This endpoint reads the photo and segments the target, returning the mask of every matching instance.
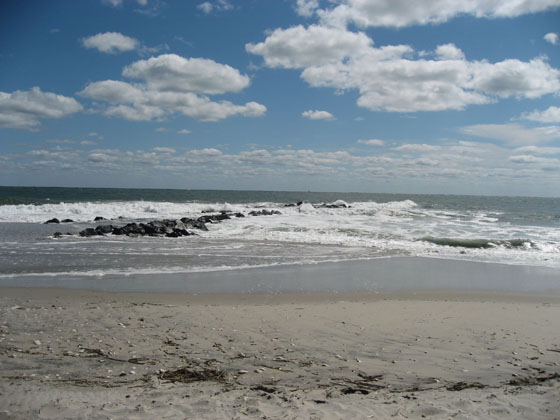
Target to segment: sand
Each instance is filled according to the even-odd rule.
[[[54,289],[5,289],[0,289],[0,419],[366,419],[560,419],[560,296],[479,292],[416,292],[333,294],[310,293],[266,295],[208,295],[92,292]]]

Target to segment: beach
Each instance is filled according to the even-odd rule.
[[[0,419],[426,419],[560,419],[560,232],[557,212],[559,199],[415,195],[162,190],[38,189],[0,187],[0,196],[6,195],[0,210]]]
[[[239,418],[284,419],[402,418],[415,419],[560,419],[560,341],[557,333],[560,316],[560,294],[443,290],[330,293],[226,294],[136,293],[87,291],[50,288],[3,288],[0,300],[0,372],[0,419],[56,418],[121,419],[230,419]]]

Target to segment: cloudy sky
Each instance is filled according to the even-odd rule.
[[[201,0],[133,0],[33,1],[3,0],[0,5],[0,185],[68,186],[343,191],[523,195],[560,195],[560,0]]]

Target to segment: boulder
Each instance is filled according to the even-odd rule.
[[[59,219],[55,218],[53,218],[48,220],[44,223],[47,224],[58,224],[60,223]]]
[[[102,235],[103,234],[98,233],[94,228],[87,228],[79,232],[79,235],[82,237],[86,237]]]
[[[95,230],[98,233],[96,234],[102,235],[112,233],[113,228],[112,225],[100,225],[96,227]]]
[[[185,217],[181,219],[181,221],[186,228],[197,229],[205,231],[208,231],[208,229],[203,221],[191,219]]]

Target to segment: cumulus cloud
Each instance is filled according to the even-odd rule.
[[[150,88],[160,91],[171,91],[192,92],[208,94],[219,94],[229,92],[237,92],[247,87],[250,83],[249,77],[241,74],[238,70],[227,65],[218,63],[210,59],[196,58],[185,58],[175,54],[165,54],[145,60],[140,60],[124,68],[122,74],[126,77],[144,80]]]
[[[443,60],[464,60],[465,58],[464,53],[452,43],[441,45],[437,47],[435,52],[438,59]]]
[[[216,121],[235,115],[250,117],[263,116],[266,112],[266,106],[255,102],[249,102],[243,105],[237,105],[227,101],[213,101],[207,95],[239,91],[249,85],[250,79],[232,67],[206,59],[188,59],[172,54],[167,54],[145,60],[140,60],[124,68],[123,76],[142,80],[134,84],[122,81],[108,80],[90,83],[78,94],[91,99],[111,104],[101,111],[107,116],[118,117],[134,121],[147,121],[164,118],[172,113],[179,113],[200,121]]]
[[[312,25],[306,28],[300,25],[286,29],[276,29],[262,42],[255,44],[250,43],[246,45],[246,50],[250,53],[262,56],[267,67],[298,68],[323,65],[340,62],[346,58],[358,55],[366,50],[374,42],[363,33],[354,33],[341,29]]]
[[[315,120],[334,120],[335,118],[330,112],[322,110],[308,110],[303,112],[302,111],[302,116],[308,119]]]
[[[15,91],[11,93],[0,92],[0,127],[32,130],[36,130],[40,125],[39,119],[44,118],[61,118],[80,111],[84,108],[73,98],[68,97],[49,92],[44,92],[38,87],[34,87],[28,91]]]
[[[297,0],[296,6],[296,10],[299,15],[306,17],[311,17],[319,7],[319,3],[318,0]]]
[[[545,59],[541,58],[538,58],[525,62],[515,59],[509,59],[497,63],[479,62],[474,62],[471,64],[472,72],[472,82],[467,85],[477,90],[505,98],[513,96],[531,98],[537,98],[547,94],[560,92],[560,70],[551,67]]]
[[[516,1],[504,0],[489,1],[485,0],[460,1],[454,0],[416,0],[412,2],[408,0],[340,0],[335,7],[317,11],[323,23],[333,26],[344,27],[351,23],[361,27],[401,27],[413,25],[440,24],[460,15],[469,15],[479,18],[510,18],[532,13],[540,12],[560,6],[558,0],[520,0]]]
[[[559,40],[559,37],[557,33],[554,33],[550,32],[552,33],[548,33],[544,36],[544,40],[552,44],[553,45],[557,45]]]
[[[535,121],[543,123],[560,123],[560,107],[552,106],[543,111],[536,110],[532,112],[528,113],[523,113],[521,118],[528,120]]]
[[[357,143],[360,144],[371,146],[382,146],[386,143],[382,140],[378,139],[370,139],[368,140],[358,140]]]
[[[537,98],[547,94],[560,93],[560,71],[552,67],[545,58],[540,57],[526,62],[514,59],[493,63],[486,61],[469,61],[461,50],[453,44],[439,45],[432,55],[436,59],[427,59],[425,54],[416,53],[409,45],[392,45],[376,48],[368,36],[360,32],[356,33],[340,28],[312,25],[306,28],[299,26],[272,31],[263,42],[246,45],[246,51],[262,56],[266,66],[302,70],[301,78],[313,87],[331,87],[338,93],[348,90],[357,90],[360,94],[357,102],[359,106],[375,111],[407,112],[453,110],[461,110],[471,105],[492,103],[501,98]]]
[[[114,54],[118,52],[132,51],[138,48],[139,42],[135,38],[129,37],[117,32],[107,32],[103,33],[99,33],[93,36],[82,38],[82,45],[86,48],[94,48],[103,53]]]

